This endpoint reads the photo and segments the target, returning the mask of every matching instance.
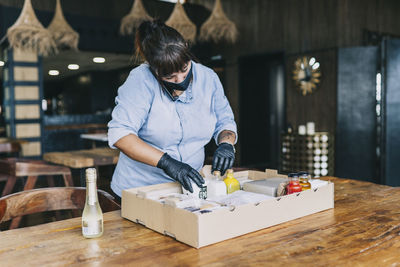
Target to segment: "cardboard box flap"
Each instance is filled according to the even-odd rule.
[[[265,172],[268,176],[269,177],[276,177],[287,178],[287,175],[279,174],[277,170],[270,169],[266,169]]]
[[[276,170],[268,170],[265,172],[259,171],[250,170],[246,171],[242,171],[236,172],[234,173],[234,177],[239,180],[244,179],[259,180],[277,177],[282,178],[287,178],[287,176],[285,175],[278,174]]]
[[[237,179],[249,178],[253,180],[257,180],[270,178],[275,177],[287,178],[287,176],[286,175],[278,174],[277,170],[270,169],[266,169],[265,172],[261,171],[251,170],[234,172],[234,177]],[[213,177],[212,173],[211,172],[212,166],[210,165],[204,165],[202,169],[200,170],[200,174],[207,179]],[[225,175],[222,177],[226,177],[226,173]]]
[[[167,183],[159,184],[143,187],[140,188],[134,191],[139,197],[146,198],[154,199],[163,196],[174,193],[182,193],[182,189],[180,184],[177,182],[170,182],[172,183]]]

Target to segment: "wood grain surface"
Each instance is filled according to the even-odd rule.
[[[131,266],[300,266],[400,266],[400,188],[396,188],[359,181],[334,178],[329,178],[335,185],[335,208],[212,245],[197,250],[130,221],[121,218],[119,211],[104,213],[104,236],[92,240],[83,238],[78,218],[31,227],[7,231],[0,233],[0,260],[2,266],[22,266],[24,262],[33,265],[67,266],[74,265],[107,266],[117,265]]]
[[[0,144],[9,143],[13,143],[24,144],[28,142],[28,141],[20,139],[8,138],[4,137],[0,137]]]
[[[116,164],[118,162],[119,154],[119,150],[113,149],[106,147],[98,148],[86,150],[71,151],[65,152],[52,152],[43,154],[43,159],[47,161],[52,163],[59,164],[73,168],[83,168],[97,166]]]

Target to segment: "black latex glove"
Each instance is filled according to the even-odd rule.
[[[191,184],[191,180],[195,182],[200,188],[205,181],[197,171],[187,164],[176,160],[172,158],[166,153],[165,153],[158,162],[157,167],[163,170],[168,175],[172,178],[177,181],[187,190],[193,193],[193,189]]]
[[[228,143],[220,143],[215,152],[213,157],[212,170],[213,171],[217,170],[221,172],[221,175],[224,175],[225,171],[228,169],[232,168],[235,158],[235,153],[234,146]]]

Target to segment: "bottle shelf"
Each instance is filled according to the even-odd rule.
[[[317,132],[311,135],[287,134],[282,134],[281,137],[280,160],[280,171],[286,173],[302,171],[306,171],[315,177],[322,176],[334,176],[334,136],[327,132]]]

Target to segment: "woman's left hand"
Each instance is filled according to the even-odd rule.
[[[234,147],[232,144],[223,142],[225,143],[220,143],[215,152],[213,157],[212,170],[213,171],[217,170],[221,172],[221,175],[224,175],[225,171],[228,169],[232,168],[235,158],[235,152]]]

